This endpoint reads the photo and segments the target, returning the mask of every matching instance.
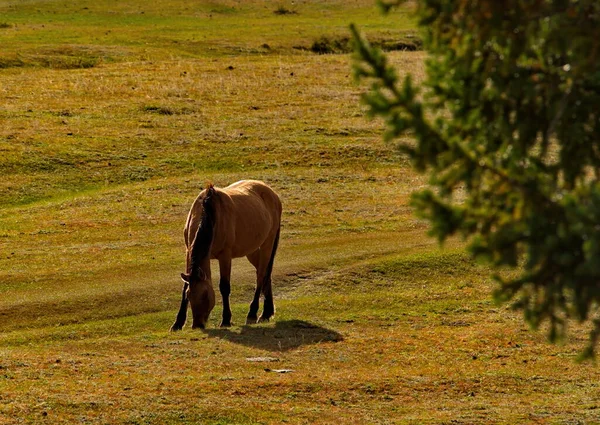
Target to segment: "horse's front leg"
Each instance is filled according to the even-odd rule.
[[[230,307],[230,302],[229,298],[231,290],[230,287],[231,265],[231,257],[227,257],[219,259],[220,274],[220,278],[219,289],[222,297],[223,309],[221,327],[227,327],[231,326],[231,319],[232,315]]]
[[[177,315],[175,323],[171,327],[170,331],[177,331],[182,329],[186,321],[187,315],[187,305],[188,307],[187,291],[189,284],[186,282],[184,282],[182,293],[182,298],[179,311]]]

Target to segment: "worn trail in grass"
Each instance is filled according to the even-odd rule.
[[[277,302],[279,310],[274,324],[170,333],[165,330],[172,319],[171,312],[144,314],[117,319],[93,320],[80,324],[5,333],[0,343],[2,355],[2,394],[0,414],[30,423],[90,421],[100,423],[282,423],[330,423],[334,420],[344,423],[492,423],[593,421],[598,404],[594,366],[573,364],[574,348],[548,347],[541,338],[523,328],[519,317],[491,304],[482,291],[490,291],[486,269],[472,265],[464,256],[451,250],[441,253],[430,248],[413,248],[413,253],[372,258],[354,266],[330,267],[325,273],[301,274],[287,279],[303,279],[303,284],[284,288]],[[247,305],[236,303],[233,316],[243,317]],[[285,374],[267,371],[293,370]],[[368,281],[368,290],[361,289]]]

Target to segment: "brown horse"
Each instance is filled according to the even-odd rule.
[[[192,328],[205,328],[210,314],[215,304],[215,294],[212,286],[210,260],[215,259],[219,261],[220,275],[219,287],[223,302],[222,327],[230,326],[232,316],[229,302],[231,266],[232,259],[245,256],[256,269],[257,277],[256,291],[247,316],[247,324],[268,320],[275,314],[271,281],[272,268],[279,240],[282,206],[278,195],[263,182],[252,180],[243,180],[222,189],[217,188],[210,184],[199,195],[192,205],[188,215],[184,233],[186,248],[186,273],[180,274],[184,282],[180,309],[175,322],[170,329],[174,331],[182,329],[186,321],[188,300],[191,306],[193,318]],[[259,299],[262,292],[265,298],[262,315],[258,319]]]

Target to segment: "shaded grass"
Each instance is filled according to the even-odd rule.
[[[354,49],[353,41],[347,35],[333,36],[322,35],[317,39],[313,41],[310,47],[300,46],[294,46],[299,50],[307,50],[319,54],[335,54],[352,53]],[[422,40],[415,34],[411,32],[403,35],[398,35],[388,38],[384,38],[380,36],[370,37],[369,41],[372,46],[377,47],[385,52],[400,51],[413,51],[422,50]]]
[[[283,5],[279,5],[274,11],[273,13],[277,15],[293,15],[299,13],[292,9],[289,9],[285,6]]]

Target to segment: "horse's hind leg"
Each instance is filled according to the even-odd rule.
[[[248,256],[249,261],[257,268],[257,283],[253,301],[252,301],[247,318],[247,324],[263,321],[268,321],[274,315],[275,310],[272,291],[271,276],[274,257],[277,247],[279,233],[274,238],[264,243],[261,248]],[[265,298],[262,315],[258,318],[257,316],[259,307],[260,293],[264,294]]]
[[[265,299],[264,298],[263,312],[259,318],[257,322],[269,321],[271,317],[275,314],[275,310],[272,291],[271,272],[265,275],[262,289]]]
[[[265,250],[265,255],[266,257],[268,252],[268,258],[266,267],[264,271],[262,290],[265,298],[262,314],[258,320],[260,322],[269,320],[275,313],[272,289],[272,282],[271,278],[274,260],[277,251],[279,239],[279,228],[273,239],[261,247],[261,251]]]
[[[256,268],[257,274],[257,284],[253,300],[250,305],[249,311],[247,317],[246,324],[253,324],[257,322],[258,318],[258,313],[260,296],[262,289],[262,282],[260,271],[260,249],[246,256],[247,258],[252,265]]]

